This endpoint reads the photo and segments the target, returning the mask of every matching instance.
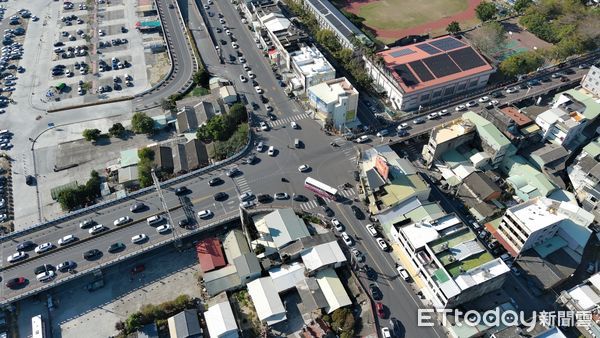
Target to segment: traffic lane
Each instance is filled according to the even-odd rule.
[[[62,250],[50,253],[39,260],[31,261],[15,267],[9,268],[2,272],[3,280],[16,277],[26,277],[30,283],[22,289],[12,290],[5,287],[0,287],[0,297],[11,297],[38,287],[45,284],[37,281],[33,271],[37,267],[43,264],[51,264],[56,265],[65,261],[71,260],[77,263],[76,271],[81,272],[107,262],[114,260],[120,256],[135,252],[166,240],[170,240],[183,234],[193,231],[175,226],[173,231],[163,234],[159,234],[154,227],[148,225],[142,221],[132,226],[123,228],[118,231],[107,233],[103,236],[99,236],[86,242],[85,251],[95,249],[102,251],[102,257],[96,260],[89,261],[84,259],[81,246],[74,245],[66,247]],[[214,215],[211,219],[204,220],[198,219],[199,227],[236,215],[240,212],[236,208],[225,214],[213,209]],[[113,254],[108,253],[107,249],[112,243],[123,242],[127,246],[123,251]],[[131,244],[131,237],[144,233],[148,236],[148,240],[140,244]],[[183,209],[178,209],[172,212],[173,220],[186,218]],[[57,272],[56,281],[71,274]]]
[[[409,286],[400,278],[395,267],[395,262],[389,252],[385,252],[380,249],[374,238],[366,229],[368,218],[361,220],[356,219],[351,210],[349,205],[343,205],[338,203],[336,207],[340,211],[338,219],[342,219],[348,233],[355,241],[353,246],[360,250],[366,257],[365,263],[375,270],[377,277],[374,281],[370,281],[364,272],[357,272],[366,288],[371,282],[377,285],[383,296],[382,300],[378,300],[385,306],[386,319],[380,319],[376,317],[381,326],[388,326],[387,322],[390,317],[395,317],[403,323],[405,330],[405,336],[410,337],[425,336],[430,337],[439,336],[439,328],[417,327],[417,313],[421,305]],[[398,302],[401,299],[405,301]]]

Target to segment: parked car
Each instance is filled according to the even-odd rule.
[[[148,236],[147,235],[142,233],[143,234],[140,234],[136,235],[131,238],[131,243],[135,244],[139,244],[148,240]]]
[[[10,255],[7,259],[7,260],[9,263],[13,263],[24,259],[27,258],[28,255],[25,253],[21,251],[20,251]]]
[[[132,221],[132,219],[128,216],[123,216],[114,221],[114,225],[117,226],[123,225],[128,223]]]
[[[341,232],[345,229],[344,228],[340,221],[336,218],[332,218],[331,221],[336,230]]]
[[[384,297],[383,296],[381,292],[377,285],[378,284],[372,283],[370,284],[369,285],[369,289],[371,296],[374,300],[380,300]]]
[[[351,251],[352,254],[355,258],[357,262],[363,262],[367,259],[365,257],[360,250],[356,249],[357,248],[352,248]]]
[[[305,164],[304,164],[298,167],[298,169],[299,172],[305,172],[309,170],[310,168],[311,167]]]
[[[198,212],[198,217],[202,219],[206,219],[211,217],[213,214],[211,210],[206,209]]]
[[[100,250],[96,249],[92,249],[83,253],[83,258],[87,260],[92,260],[97,258],[102,255],[102,252]]]
[[[376,241],[381,250],[386,251],[390,248],[389,247],[385,241],[381,238],[376,238]]]
[[[110,253],[114,253],[119,252],[125,249],[125,244],[120,242],[115,242],[117,243],[114,243],[109,246],[107,251]]]
[[[73,261],[66,261],[59,264],[58,263],[57,269],[61,272],[66,272],[70,270],[72,270],[78,265]]]
[[[341,235],[342,238],[345,244],[349,246],[353,245],[353,240],[351,238],[346,232],[342,232]]]
[[[252,200],[254,198],[254,194],[250,192],[246,192],[239,195],[239,200],[242,201]]]
[[[365,226],[367,230],[373,237],[377,237],[378,236],[378,232],[377,231],[373,225],[374,224],[368,224]]]
[[[58,240],[58,244],[61,246],[69,244],[77,240],[77,239],[74,235],[70,234],[72,235],[67,235]]]

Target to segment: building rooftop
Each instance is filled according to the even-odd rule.
[[[594,97],[590,95],[584,90],[571,89],[564,92],[557,94],[554,99],[556,105],[561,105],[570,109],[581,113],[589,120],[593,120],[597,118],[600,114],[600,103]]]
[[[600,155],[600,137],[598,137],[593,140],[583,147],[583,151],[593,158],[597,159]]]
[[[551,200],[538,198],[530,200],[514,206],[508,209],[515,217],[521,221],[521,225],[528,233],[532,233],[536,231],[557,223],[563,220],[564,216],[559,215],[549,202]]]
[[[470,174],[463,179],[464,184],[474,193],[476,197],[482,200],[486,199],[490,195],[501,191],[497,184],[492,181],[486,174],[482,172],[477,171]]]
[[[338,102],[340,96],[349,96],[354,94],[358,94],[358,92],[348,80],[344,77],[335,79],[323,82],[314,86],[308,88],[309,91],[313,93],[326,104]]]
[[[466,272],[456,277],[455,280],[459,287],[463,290],[467,289],[472,286],[480,284],[488,280],[509,272],[510,268],[499,258],[494,259],[488,252],[487,254],[491,257],[487,261],[478,263],[475,268],[469,269],[465,268]]]
[[[507,182],[511,184],[515,190],[518,190],[524,195],[519,197],[527,196],[530,198],[541,196],[546,196],[556,189],[556,186],[541,172],[537,170],[532,166],[520,155],[514,155],[505,159],[503,166],[508,169],[507,172],[508,175]]]
[[[467,119],[473,123],[476,127],[477,131],[481,138],[486,140],[493,148],[497,150],[503,147],[511,145],[510,141],[489,121],[477,114],[471,111],[469,111],[463,114],[463,118]]]
[[[136,148],[134,149],[130,149],[122,151],[121,150],[120,157],[120,163],[121,167],[125,167],[138,164],[140,160],[140,159],[138,155],[138,149]]]
[[[205,321],[211,338],[212,337],[219,337],[226,336],[231,338],[239,336],[237,334],[238,327],[230,304],[227,300],[209,307],[207,311],[204,313]]]
[[[121,168],[118,170],[119,184],[122,184],[138,180],[139,176],[138,167],[137,165],[132,165],[127,167]]]
[[[200,337],[202,333],[198,317],[197,310],[187,309],[179,313],[169,318],[168,317],[168,322],[169,332],[171,337]]]
[[[277,292],[274,292],[276,289],[271,277],[262,277],[247,284],[249,294],[256,310],[259,320],[267,322],[267,325],[272,325],[287,319],[286,316],[286,311]]]
[[[412,174],[408,175],[402,175],[394,176],[390,181],[390,183],[383,188],[387,193],[379,198],[382,203],[388,207],[392,206],[409,197],[415,194],[429,190],[429,187],[418,174]]]
[[[244,277],[249,276],[255,274],[260,274],[262,270],[260,263],[258,259],[254,253],[248,253],[237,257],[232,260],[236,268],[237,272],[240,277]]]
[[[450,36],[444,36],[413,45],[397,47],[378,53],[378,55],[383,57],[386,66],[404,91],[409,92],[439,85],[479,73],[490,72],[494,69],[487,61],[465,42]]]
[[[406,236],[415,250],[422,247],[431,242],[434,248],[437,243],[440,247],[440,248],[444,246],[444,242],[433,242],[441,237],[440,232],[449,228],[459,226],[463,223],[454,215],[446,215],[437,219],[425,219],[411,218],[413,223],[401,227],[400,231],[404,232]]]
[[[286,209],[278,209],[266,215],[260,215],[252,217],[261,236],[260,242],[265,242],[270,247],[280,248],[293,241],[303,237],[310,236],[310,234],[303,220],[295,214],[293,209],[290,208]]]
[[[498,110],[510,118],[517,126],[522,127],[523,127],[530,124],[534,121],[531,119],[526,115],[522,113],[516,108],[511,106],[508,106]]]
[[[228,260],[232,261],[236,258],[250,252],[250,250],[244,234],[241,230],[237,229],[233,229],[227,233],[223,241],[223,247]]]
[[[275,288],[273,289],[279,293],[286,291],[290,289],[294,288],[297,283],[305,278],[304,274],[306,269],[303,263],[295,262],[289,265],[282,265],[278,267],[273,268],[269,270],[269,274],[273,282]]]
[[[224,254],[222,249],[220,241],[214,237],[210,237],[202,240],[196,244],[196,250],[200,265],[203,272],[207,272],[212,270],[217,269],[226,265],[225,260]]]
[[[355,37],[362,41],[367,45],[372,44],[372,43],[361,30],[356,27],[355,25],[328,0],[307,0],[306,4],[312,7],[321,14],[320,15],[330,22],[333,27],[343,36],[348,40],[350,40]]]
[[[333,242],[324,243],[308,249],[301,253],[302,260],[308,271],[312,271],[320,268],[324,266],[345,262],[346,258],[337,241],[331,241]]]
[[[207,272],[202,276],[207,293],[211,296],[213,296],[222,292],[242,285],[242,282],[234,264],[231,264],[226,266],[219,269]]]
[[[339,308],[352,304],[352,303],[343,285],[339,279],[334,269],[328,268],[318,272],[316,275],[317,282],[324,296],[327,301],[328,305],[324,310],[329,314]]]
[[[302,46],[298,51],[291,53],[291,57],[292,61],[303,74],[308,77],[315,74],[331,72],[335,72],[335,70],[315,45],[310,47],[306,46]]]
[[[437,143],[435,144],[440,144],[474,131],[475,130],[474,126],[470,121],[459,118],[439,125],[432,129],[431,134],[431,138]]]

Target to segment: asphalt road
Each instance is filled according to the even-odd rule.
[[[161,86],[147,94],[133,101],[134,106],[139,109],[158,105],[162,99],[171,95],[179,91],[187,82],[191,80],[194,70],[194,65],[193,56],[188,44],[184,24],[181,20],[177,6],[177,2],[173,0],[156,0],[159,12],[163,13],[162,19],[163,29],[166,35],[166,39],[170,49],[174,68],[172,76]],[[170,9],[168,4],[174,4],[175,8]]]

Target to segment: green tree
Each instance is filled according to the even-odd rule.
[[[193,80],[195,85],[203,87],[207,87],[210,77],[209,73],[208,73],[204,67],[200,67],[200,69],[193,74]]]
[[[166,111],[172,111],[176,110],[176,105],[175,101],[169,98],[167,99],[162,99],[161,102],[161,108]]]
[[[476,15],[478,19],[484,22],[491,20],[495,17],[497,13],[497,9],[494,3],[483,1],[475,8]]]
[[[75,209],[80,206],[83,199],[80,189],[76,188],[70,188],[59,192],[58,197],[57,195],[57,200],[63,210],[71,211]]]
[[[500,65],[499,68],[501,72],[508,76],[514,77],[518,75],[525,74],[534,71],[538,68],[543,65],[544,61],[543,57],[538,53],[534,51],[527,51],[517,54],[513,55],[504,60]]]
[[[254,250],[254,253],[257,255],[259,255],[265,252],[265,247],[264,245],[259,243],[260,244],[257,244]]]
[[[446,30],[449,34],[454,35],[458,33],[462,30],[458,22],[457,21],[453,21],[447,26]]]
[[[138,149],[138,156],[140,159],[148,159],[151,161],[155,160],[154,159],[155,154],[153,150],[151,148],[145,147],[143,148]]]
[[[229,115],[233,121],[234,124],[237,125],[241,123],[247,122],[247,116],[248,118],[246,106],[240,103],[236,103],[231,106],[228,116]]]
[[[516,0],[514,3],[513,8],[517,13],[521,13],[533,4],[533,0]]]
[[[135,133],[142,134],[142,133],[147,134],[152,134],[154,131],[154,121],[152,118],[141,112],[135,112],[132,118],[132,128]]]
[[[322,29],[317,31],[315,37],[317,42],[322,45],[328,49],[330,53],[335,54],[342,49],[341,45],[338,40],[335,34],[330,30],[326,29]]]
[[[140,184],[141,187],[147,187],[152,185],[153,184],[153,180],[151,175],[151,171],[153,168],[153,161],[147,158],[142,158],[138,164],[138,180]]]
[[[573,38],[563,39],[560,41],[553,47],[551,51],[551,55],[556,59],[565,59],[570,56],[583,53],[585,50],[585,42],[580,38],[576,36],[571,37]]]
[[[118,137],[119,138],[123,136],[126,131],[125,127],[120,123],[116,123],[112,125],[112,126],[109,130],[109,134],[114,137]]]
[[[101,135],[101,131],[98,129],[85,129],[82,134],[83,137],[88,141],[96,141],[99,137]]]
[[[471,40],[474,46],[485,54],[490,56],[494,56],[503,50],[506,44],[507,37],[507,33],[500,22],[492,21],[483,23],[482,26],[471,34]]]
[[[100,196],[100,188],[101,180],[99,175],[97,171],[93,170],[92,170],[90,174],[90,179],[86,182],[85,189],[86,196],[89,201],[93,201],[94,200],[98,197]]]

